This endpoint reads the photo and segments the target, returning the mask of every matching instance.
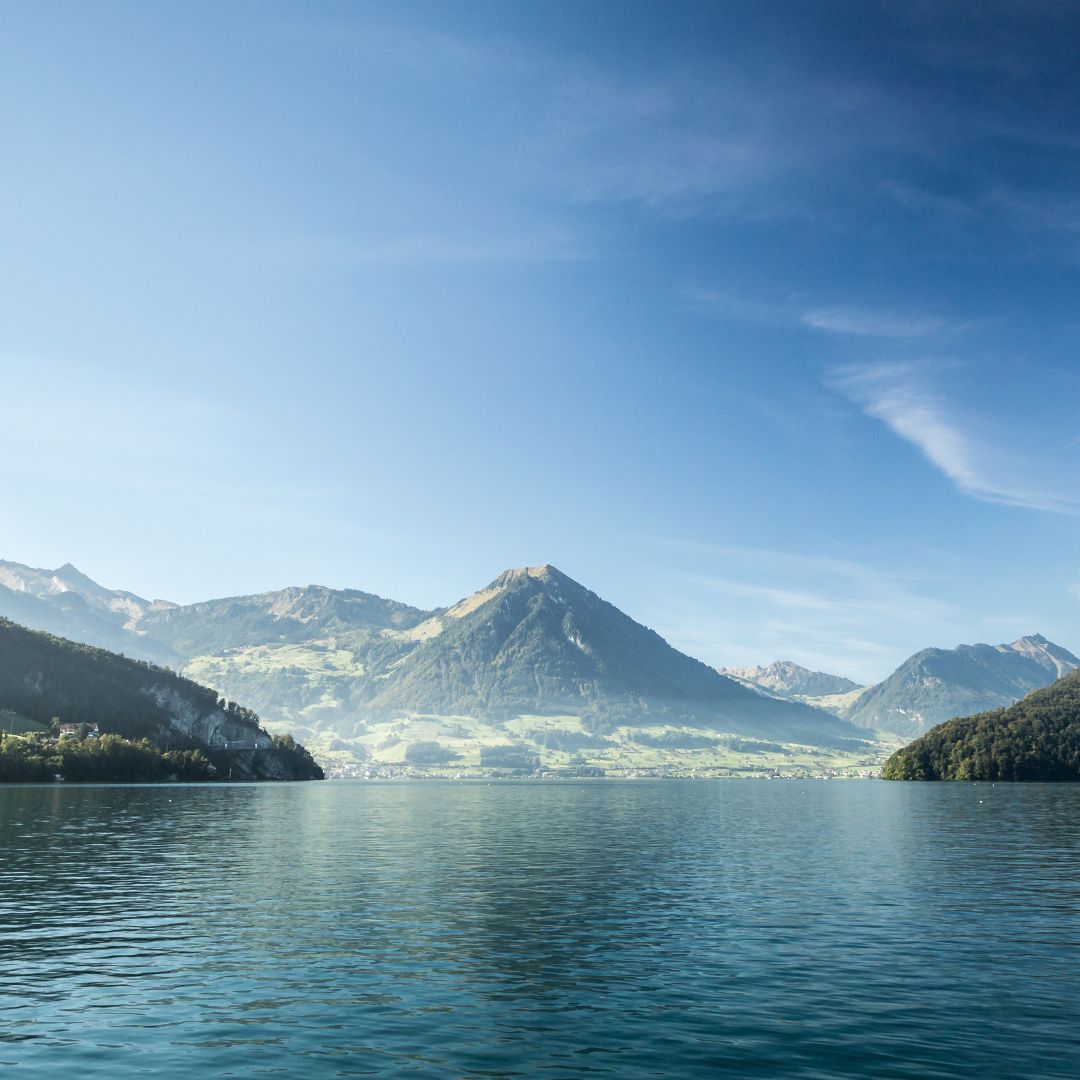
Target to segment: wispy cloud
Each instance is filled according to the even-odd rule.
[[[835,306],[813,309],[802,314],[800,322],[815,329],[837,333],[872,337],[895,338],[916,338],[939,334],[953,327],[947,320],[931,315],[890,311],[847,306]]]
[[[656,211],[679,215],[802,216],[812,204],[819,216],[822,178],[842,179],[855,174],[837,167],[856,153],[864,161],[877,154],[925,152],[923,130],[902,100],[865,81],[855,84],[828,77],[797,80],[778,69],[741,71],[731,64],[723,70],[658,72],[647,80],[618,79],[610,72],[550,69],[551,96],[534,136],[534,164],[551,179],[579,201],[640,203]]]
[[[731,291],[693,286],[679,289],[675,295],[688,309],[701,314],[720,318],[771,326],[792,324],[798,321],[798,308],[793,301],[741,295]]]
[[[664,574],[663,617],[650,619],[658,630],[677,646],[718,666],[747,666],[782,658],[867,682],[882,678],[910,653],[930,643],[955,644],[963,634],[959,611],[942,594],[945,581],[939,576],[914,577],[886,571],[856,560],[787,551],[666,539],[655,542],[675,551],[688,570]]]
[[[634,75],[615,69],[593,56],[548,50],[513,39],[453,33],[370,15],[341,22],[316,15],[282,21],[278,31],[303,48],[319,50],[329,56],[354,55],[372,67],[408,71],[410,88],[452,95],[473,92],[503,153],[484,159],[516,190],[533,194],[542,189],[575,203],[633,203],[670,215],[792,216],[802,214],[811,203],[822,213],[822,180],[840,179],[846,186],[863,175],[872,156],[928,152],[926,119],[899,95],[870,76],[843,78],[833,70],[809,77],[781,63],[767,65],[733,57],[723,65],[685,63]],[[857,156],[860,170],[836,168]]]
[[[1080,509],[1080,499],[1044,489],[1026,478],[1037,471],[1035,466],[1009,457],[1000,449],[989,447],[987,439],[978,437],[952,410],[945,399],[927,382],[928,364],[880,362],[836,368],[829,374],[828,383],[860,406],[865,414],[885,423],[893,432],[913,445],[964,494],[988,502],[1056,513],[1077,513]]]
[[[684,288],[680,294],[688,307],[705,314],[754,323],[777,326],[802,326],[816,330],[846,335],[900,340],[936,337],[962,332],[968,324],[923,312],[845,305],[820,305],[808,308],[806,297],[792,295],[785,298],[766,298],[741,295],[731,291],[699,288]]]
[[[1074,207],[1027,201],[1032,177],[1028,149],[1056,150],[1053,178],[1075,168],[1078,145],[1066,94],[1055,94],[1057,108],[1003,110],[997,91],[1003,78],[1034,94],[1066,70],[1070,57],[1034,44],[1051,23],[1046,15],[1013,4],[987,21],[985,34],[971,35],[972,10],[952,17],[930,4],[928,16],[897,10],[889,19],[899,55],[918,58],[924,81],[896,80],[885,65],[806,65],[772,41],[768,56],[727,52],[722,63],[652,64],[645,75],[604,63],[602,54],[555,50],[512,34],[441,29],[401,12],[355,11],[346,18],[304,11],[279,19],[275,29],[296,48],[329,59],[353,58],[367,71],[389,71],[412,94],[435,94],[432,104],[466,95],[497,153],[484,152],[485,140],[463,139],[471,154],[480,149],[484,178],[498,177],[494,186],[473,185],[473,191],[507,190],[530,205],[537,194],[575,203],[632,203],[673,216],[812,217],[818,223],[843,204],[837,198],[893,201],[923,214],[930,208],[974,225],[1005,215],[1016,228],[1074,227]],[[960,72],[995,92],[942,95],[933,69],[953,79]],[[951,164],[945,190],[934,193],[920,176],[945,160]],[[445,155],[441,139],[432,150]]]

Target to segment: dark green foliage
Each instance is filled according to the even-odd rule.
[[[548,749],[563,752],[575,752],[584,749],[594,749],[609,748],[613,745],[611,740],[591,733],[568,731],[555,728],[536,728],[522,732],[524,737]]]
[[[168,775],[174,775],[178,780],[191,781],[215,780],[220,774],[218,769],[200,749],[181,751],[166,751],[162,756]]]
[[[276,758],[285,765],[291,778],[304,779],[324,779],[324,771],[314,760],[306,748],[295,741],[291,734],[274,735],[272,742]]]
[[[49,782],[60,776],[66,781],[103,783],[108,782],[148,783],[166,780],[199,781],[216,779],[217,770],[200,750],[162,752],[146,740],[132,741],[113,735],[85,739],[67,738],[56,740],[39,734],[24,737],[0,736],[0,782]]]
[[[409,764],[422,766],[446,764],[458,759],[459,755],[451,749],[441,745],[436,741],[420,741],[409,745],[404,752],[404,758]]]
[[[511,745],[499,746],[493,746],[483,747],[480,754],[481,766],[488,768],[499,768],[523,771],[532,771],[540,766],[540,755],[521,745]]]
[[[1010,707],[942,723],[896,753],[886,762],[881,776],[886,779],[909,780],[1080,781],[1080,671],[1065,676],[1051,686],[1034,692]]]
[[[756,740],[735,738],[720,739],[721,745],[733,751],[743,753],[783,753],[783,747],[776,743],[764,742]],[[861,747],[861,743],[854,744]]]
[[[164,669],[85,645],[34,632],[0,618],[0,706],[47,726],[56,715],[68,723],[98,723],[104,730],[130,739],[157,738],[168,732],[172,715],[149,695],[152,690],[172,691],[196,709],[207,713],[218,708],[217,693]],[[251,715],[234,705],[237,722],[251,724]]]
[[[669,730],[656,734],[645,732],[639,732],[634,734],[634,741],[642,745],[658,748],[673,749],[700,749],[714,747],[718,741],[712,736],[676,730]]]

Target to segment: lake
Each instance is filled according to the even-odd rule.
[[[1059,1077],[1080,1074],[1080,785],[908,785],[869,781],[338,783],[234,786],[0,786],[0,1067],[18,1076],[355,1076]]]

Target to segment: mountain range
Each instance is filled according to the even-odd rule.
[[[947,720],[1010,705],[1032,691],[1049,685],[1062,675],[1080,667],[1080,659],[1036,633],[1005,645],[962,645],[950,650],[936,648],[924,649],[907,660],[886,680],[868,689],[842,714],[859,726],[892,732],[908,740]]]
[[[907,659],[891,675],[876,685],[860,688],[848,680],[799,667],[785,660],[765,667],[721,670],[766,693],[824,708],[862,728],[890,733],[909,741],[945,720],[1007,706],[1080,666],[1080,659],[1037,633],[1003,645],[960,645],[953,649],[927,648]]]
[[[361,591],[309,586],[183,605],[102,587],[70,564],[49,571],[0,561],[0,614],[25,625],[174,668],[259,712],[273,729],[296,731],[323,760],[394,760],[412,737],[445,739],[456,730],[461,750],[489,742],[566,750],[626,744],[688,749],[722,736],[832,747],[882,733],[906,741],[950,717],[1006,706],[1080,665],[1074,655],[1036,634],[1008,644],[921,650],[876,686],[862,687],[850,680],[781,660],[766,667],[716,670],[677,651],[657,635],[550,565],[510,570],[450,608],[424,610]]]
[[[777,661],[765,667],[739,668],[720,668],[721,673],[744,683],[785,696],[819,697],[844,694],[861,688],[858,684],[847,678],[811,670],[789,661]]]
[[[811,746],[862,745],[867,733],[828,712],[758,693],[671,647],[660,637],[551,565],[508,570],[482,589],[449,608],[425,611],[363,592],[311,586],[182,606],[103,588],[68,564],[52,572],[0,563],[0,613],[30,625],[169,665],[308,738],[323,748],[372,758],[394,734],[389,728],[420,717],[442,722],[433,729],[439,738],[452,729],[499,742],[556,744],[568,754],[587,745],[634,739],[626,732],[644,732],[647,746],[694,747],[728,736]],[[480,736],[467,721],[483,722]]]
[[[719,668],[720,672],[748,687],[770,696],[801,702],[843,717],[845,711],[867,688],[847,678],[805,668],[791,661],[780,660],[768,665],[745,668]]]

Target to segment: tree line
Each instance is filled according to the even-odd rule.
[[[1045,689],[1037,690],[1010,707],[944,722],[892,755],[883,768],[882,778],[897,780],[1036,781],[1080,781],[1080,670],[1065,676]]]

